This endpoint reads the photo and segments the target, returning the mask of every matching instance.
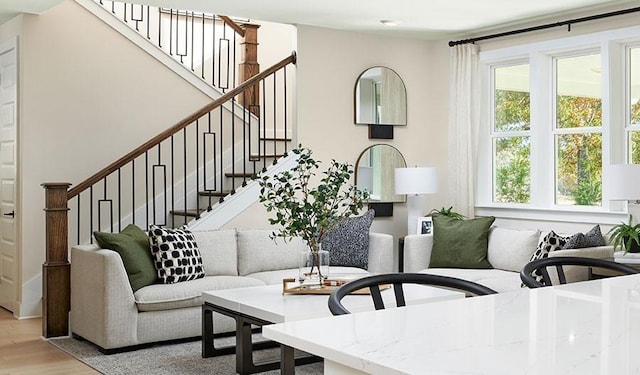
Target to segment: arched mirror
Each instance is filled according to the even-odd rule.
[[[355,94],[355,123],[365,125],[407,125],[407,103],[405,86],[402,80],[398,74],[390,68],[377,66],[368,69],[361,74],[356,81]]]
[[[393,146],[382,144],[378,144],[369,147],[361,153],[356,163],[355,184],[360,189],[367,190],[370,194],[370,205],[376,212],[376,216],[392,216],[393,202],[406,202],[406,195],[399,195],[395,194],[395,182],[394,180],[395,168],[406,167],[406,163],[402,154]]]

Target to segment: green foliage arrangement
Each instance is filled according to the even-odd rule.
[[[465,216],[453,210],[453,206],[448,208],[442,207],[441,209],[437,210],[438,209],[434,209],[427,215],[430,216],[445,216],[458,220],[462,220],[466,217]]]
[[[638,252],[640,249],[640,223],[632,226],[632,215],[630,215],[628,223],[621,223],[612,227],[609,231],[610,240],[613,245],[615,251],[616,248],[624,245],[625,252]]]
[[[298,158],[296,166],[290,170],[282,172],[272,177],[266,176],[262,177],[259,183],[261,187],[260,194],[260,201],[265,207],[267,211],[276,215],[268,220],[273,225],[280,225],[282,228],[272,233],[272,238],[281,237],[288,239],[295,237],[301,237],[309,246],[312,252],[317,252],[322,241],[327,232],[346,218],[359,213],[369,199],[369,192],[358,189],[349,182],[354,172],[352,165],[332,160],[328,169],[322,172],[323,176],[315,187],[311,184],[321,163],[312,158],[312,151],[299,145],[293,152]]]

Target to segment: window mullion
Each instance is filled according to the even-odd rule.
[[[530,55],[531,73],[531,119],[532,137],[531,160],[531,204],[536,207],[550,207],[553,196],[553,179],[554,151],[552,129],[552,103],[551,60],[550,56],[539,54]]]

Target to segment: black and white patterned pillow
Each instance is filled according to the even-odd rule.
[[[577,233],[568,238],[563,248],[564,249],[573,249],[590,247],[605,246],[605,240],[601,233],[600,225],[595,225],[591,230],[585,233]]]
[[[553,251],[558,250],[563,248],[566,242],[566,238],[557,234],[553,231],[550,231],[543,239],[538,245],[537,249],[531,257],[530,261],[547,258],[549,253]],[[542,276],[536,269],[532,274],[538,282],[542,282]]]
[[[149,240],[155,265],[160,281],[165,284],[171,284],[196,279],[203,278],[205,274],[200,253],[194,236],[189,230],[183,229],[171,229],[153,225],[149,229]]]
[[[366,270],[368,266],[369,240],[369,230],[375,215],[375,210],[370,210],[361,216],[347,218],[328,232],[322,242],[322,249],[330,252],[330,258],[329,262],[331,266],[345,266],[362,268]]]

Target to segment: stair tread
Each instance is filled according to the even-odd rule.
[[[260,138],[260,141],[282,141],[291,142],[292,140],[292,138],[288,137],[263,137],[265,138]]]
[[[202,213],[206,211],[207,210],[201,209],[189,209],[185,210],[172,210],[169,212],[173,215],[180,216],[194,217],[199,218],[201,214]]]
[[[199,194],[201,196],[214,196],[218,197],[221,196],[225,196],[231,193],[230,189],[229,191],[222,191],[224,192],[216,191],[199,191],[198,195]]]
[[[238,173],[240,172],[232,173],[229,172],[225,173],[226,178],[227,177],[244,177],[253,178],[257,177],[257,174],[253,173]]]

